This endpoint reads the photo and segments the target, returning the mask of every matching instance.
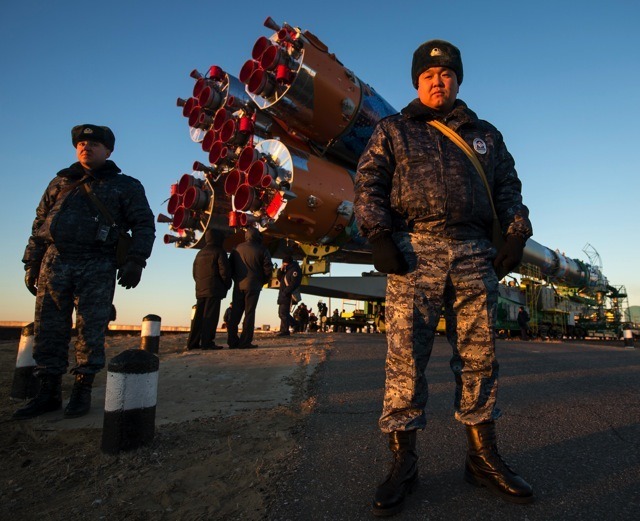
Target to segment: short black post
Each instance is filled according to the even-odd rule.
[[[155,431],[155,416],[157,397],[159,358],[145,350],[137,349],[130,349],[119,354],[110,361],[108,367],[102,441],[102,451],[109,454],[135,449],[152,441]]]
[[[141,342],[140,349],[147,351],[154,354],[158,354],[161,330],[161,319],[159,316],[151,314],[144,317],[141,328]]]
[[[36,395],[39,389],[39,380],[33,375],[36,363],[33,357],[34,331],[34,324],[30,323],[22,328],[19,344],[14,375],[10,397],[17,400],[24,400],[32,398]]]

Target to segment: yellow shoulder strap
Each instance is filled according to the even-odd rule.
[[[477,157],[471,148],[460,135],[446,125],[436,120],[429,120],[428,124],[439,130],[445,135],[465,153],[474,165],[484,184],[488,194],[494,217],[497,219],[497,214],[494,205],[490,187],[482,166]]]

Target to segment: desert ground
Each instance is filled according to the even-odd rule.
[[[10,398],[19,341],[0,341],[0,458],[0,518],[4,520],[216,520],[263,520],[275,496],[280,478],[296,458],[297,442],[306,417],[314,406],[313,389],[314,372],[333,342],[331,334],[300,334],[283,339],[270,332],[255,336],[260,348],[248,350],[185,351],[186,334],[161,335],[159,354],[160,364],[154,440],[144,447],[108,456],[101,449],[107,367],[95,381],[90,415],[75,419],[64,419],[60,410],[31,420],[17,421],[11,419],[11,413],[23,403]],[[126,349],[139,349],[140,337],[133,335],[120,335],[107,338],[107,361]],[[68,398],[73,381],[71,374],[63,377],[63,407]],[[226,340],[223,333],[218,336],[218,344]]]

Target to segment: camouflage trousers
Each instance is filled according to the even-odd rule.
[[[388,275],[386,300],[386,322],[388,349],[386,363],[386,380],[383,411],[378,424],[385,434],[397,430],[423,429],[426,424],[425,409],[428,397],[428,384],[425,372],[431,353],[437,326],[443,307],[446,321],[446,334],[453,351],[450,361],[456,384],[454,403],[456,420],[471,425],[497,418],[500,413],[495,407],[499,366],[495,356],[495,327],[498,293],[498,280],[492,265],[496,252],[489,240],[450,240],[423,233],[397,232],[394,237],[410,266],[409,273],[402,275]]]
[[[90,258],[76,259],[62,258],[54,246],[50,246],[45,254],[39,274],[34,325],[34,347],[33,356],[36,362],[36,374],[64,374],[69,364],[68,353],[72,327],[72,315],[75,307],[76,315],[77,338],[75,344],[75,365],[71,373],[94,374],[105,366],[104,340],[111,313],[111,306],[114,294],[116,269],[114,259],[96,256]]]

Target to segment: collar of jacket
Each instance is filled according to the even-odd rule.
[[[407,106],[403,108],[401,112],[403,116],[411,119],[438,120],[442,121],[452,128],[455,129],[466,123],[472,123],[478,121],[477,115],[468,107],[464,101],[457,98],[451,111],[444,116],[438,112],[423,104],[418,97],[410,102]]]
[[[295,260],[290,263],[287,264],[286,271],[288,272],[294,269],[300,269],[300,267],[298,263]]]
[[[65,177],[73,180],[78,179],[88,174],[79,162],[76,162],[69,167],[59,171],[57,175],[61,177]],[[121,171],[113,161],[107,160],[101,168],[91,173],[90,175],[95,178],[103,178],[114,175],[119,174]]]

